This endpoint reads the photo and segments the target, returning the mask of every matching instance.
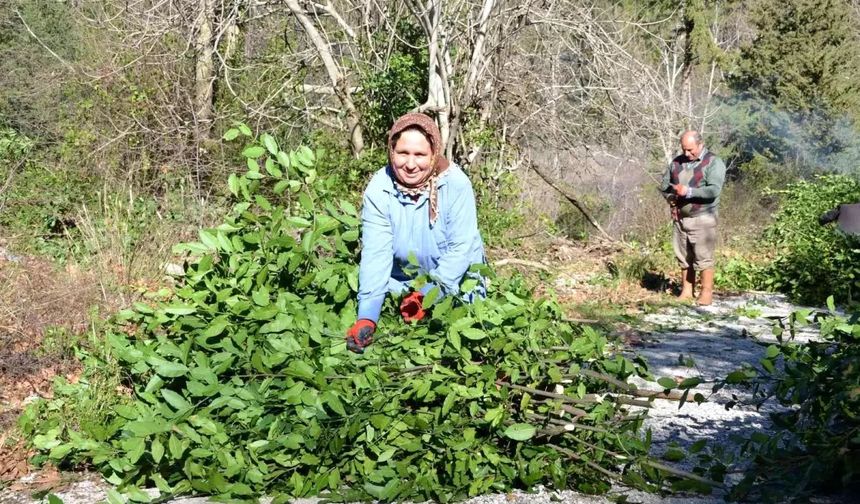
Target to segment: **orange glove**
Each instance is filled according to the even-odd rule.
[[[415,291],[405,296],[400,305],[400,312],[405,322],[419,321],[424,318],[425,314],[423,307],[423,294],[417,291]]]
[[[374,333],[376,328],[376,324],[370,320],[366,319],[360,319],[347,331],[346,338],[347,348],[351,351],[357,353],[364,353],[364,348],[372,343]]]

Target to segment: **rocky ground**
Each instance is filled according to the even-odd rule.
[[[628,332],[628,352],[645,356],[655,377],[669,377],[676,380],[696,376],[706,381],[695,389],[709,399],[701,405],[690,401],[680,408],[678,400],[654,400],[647,424],[653,431],[653,452],[659,456],[672,444],[686,446],[700,439],[707,439],[711,444],[728,446],[732,435],[744,435],[756,431],[769,432],[768,413],[778,406],[767,403],[758,408],[742,403],[751,398],[750,391],[739,387],[726,388],[712,395],[712,381],[746,364],[756,365],[769,343],[777,341],[771,330],[775,322],[788,316],[796,307],[787,302],[784,297],[771,294],[749,293],[740,295],[719,297],[711,307],[678,306],[663,308],[653,313],[643,314]],[[539,491],[535,493],[515,493],[483,496],[470,500],[470,504],[534,504],[556,502],[592,504],[614,502],[606,497],[593,497],[571,492]],[[78,475],[79,481],[66,483],[53,491],[67,504],[83,504],[97,502],[105,498],[105,485],[92,476]],[[707,504],[724,502],[720,491],[710,496],[684,495],[667,497],[617,489],[617,493],[625,495],[628,502],[682,504]],[[27,485],[27,479],[38,480],[38,472],[0,492],[0,503],[30,504],[44,501],[31,497],[32,485]],[[809,328],[797,334],[797,339],[804,340],[816,337],[815,328]],[[196,498],[176,501],[188,504],[209,503],[207,499]],[[639,382],[638,386],[653,389],[660,388],[653,383]],[[843,498],[830,498],[819,502],[851,502]],[[739,401],[737,406],[727,409],[728,401]]]

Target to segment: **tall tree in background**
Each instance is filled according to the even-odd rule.
[[[733,140],[742,160],[758,154],[778,163],[790,162],[804,170],[823,168],[840,170],[855,165],[860,152],[854,140],[860,115],[860,84],[856,77],[860,68],[860,42],[857,19],[852,14],[852,4],[845,0],[757,0],[749,20],[756,31],[754,39],[740,49],[735,67],[728,77],[728,82],[735,95],[731,101],[730,129],[734,131]]]
[[[858,35],[858,23],[852,13],[850,4],[844,0],[758,0],[750,19],[757,32],[755,39],[741,49],[737,68],[730,76],[729,82],[734,91],[766,99],[781,108],[790,111],[807,112],[822,109],[832,113],[847,113],[854,119],[860,118],[860,82],[856,78],[860,69],[860,39]]]

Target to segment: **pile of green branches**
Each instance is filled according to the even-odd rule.
[[[290,496],[327,495],[353,500],[433,499],[444,502],[489,492],[543,485],[595,493],[606,492],[614,480],[652,489],[666,483],[667,468],[647,460],[649,438],[640,434],[642,416],[629,406],[648,406],[625,381],[630,375],[647,373],[644,365],[610,353],[603,335],[566,323],[556,302],[534,298],[520,280],[494,280],[488,297],[468,306],[432,291],[424,301],[431,313],[425,322],[402,324],[392,304],[386,305],[375,342],[362,356],[346,351],[343,335],[356,314],[358,214],[352,203],[332,199],[334,188],[314,170],[315,154],[306,147],[285,153],[271,136],[265,135],[244,150],[248,172],[229,178],[229,188],[239,201],[221,226],[200,232],[200,241],[177,247],[194,257],[176,291],[165,301],[153,305],[141,303],[118,314],[105,335],[110,351],[85,355],[86,374],[78,384],[59,384],[54,400],[35,404],[21,421],[45,460],[69,464],[91,464],[124,494],[111,491],[110,502],[149,501],[142,488],[154,484],[164,495],[211,494],[234,499],[253,499],[262,494],[276,495],[275,502],[285,502]],[[91,376],[111,361],[125,369],[124,384],[130,392],[101,422],[77,423],[63,415],[64,402],[87,393]],[[227,133],[228,139],[251,135],[241,124]],[[492,276],[485,266],[473,266],[474,270]]]

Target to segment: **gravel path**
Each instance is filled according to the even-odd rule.
[[[707,381],[723,376],[747,363],[755,365],[763,355],[767,344],[777,341],[771,331],[775,319],[787,316],[796,308],[779,295],[754,293],[718,298],[711,307],[673,307],[642,316],[639,328],[640,340],[630,351],[646,358],[655,377],[700,377]],[[655,400],[646,423],[653,431],[653,453],[661,455],[671,442],[684,446],[706,437],[711,443],[727,444],[732,434],[744,435],[756,431],[768,432],[769,426],[768,413],[777,407],[766,403],[760,410],[747,406],[740,406],[727,410],[724,405],[735,395],[741,399],[749,398],[749,392],[740,388],[726,388],[715,394],[711,394],[711,384],[705,383],[696,388],[710,400],[700,405],[690,401],[679,410],[677,401]],[[553,502],[576,504],[607,504],[613,501],[605,497],[592,497],[569,491],[553,492],[541,490],[534,493],[517,492],[482,496],[469,500],[469,504],[541,504]],[[90,477],[57,494],[67,504],[90,504],[104,499],[104,485]],[[680,504],[712,504],[724,502],[721,496],[682,496],[664,497],[618,489],[627,496],[629,502]],[[32,504],[40,502],[23,493],[4,491],[0,493],[0,504]],[[208,499],[195,498],[172,501],[178,504],[210,504]],[[817,337],[812,328],[798,334],[799,341]],[[658,389],[655,383],[638,382],[637,386]],[[313,504],[315,500],[298,500],[302,504]]]

